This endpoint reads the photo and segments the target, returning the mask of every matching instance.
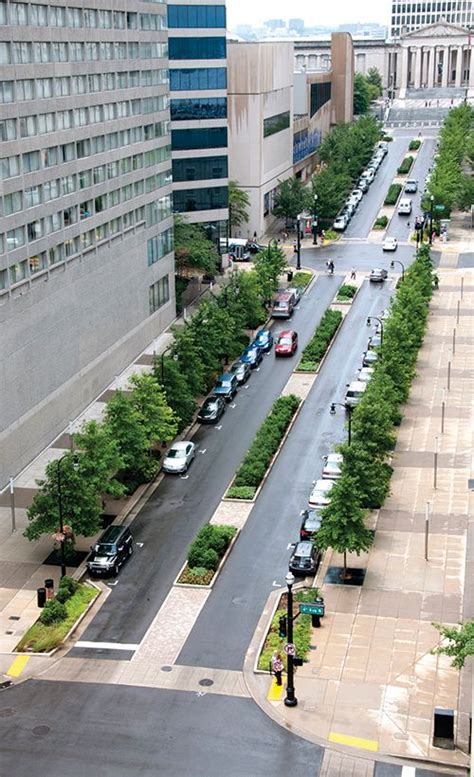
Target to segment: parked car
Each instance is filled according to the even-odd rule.
[[[379,152],[383,153],[384,157],[388,152],[388,143],[385,141],[380,141],[377,145],[378,152]]]
[[[370,367],[364,367],[359,370],[359,372],[357,378],[358,381],[365,382],[367,383],[372,378],[374,371],[374,369]]]
[[[405,184],[404,191],[406,193],[416,193],[418,189],[418,181],[414,179],[408,179]]]
[[[363,394],[367,387],[367,383],[360,381],[353,381],[348,385],[344,403],[346,407],[351,408],[355,407],[361,401]]]
[[[178,474],[185,473],[190,465],[195,456],[196,448],[195,443],[188,441],[181,441],[173,443],[165,457],[162,464],[162,470],[167,473],[174,474]]]
[[[410,215],[412,210],[412,200],[409,198],[403,198],[399,200],[397,210],[398,215]]]
[[[250,376],[251,372],[251,368],[249,364],[241,361],[236,361],[230,369],[231,373],[235,374],[237,381],[239,385],[243,385],[247,381]]]
[[[272,316],[275,318],[289,318],[292,316],[294,308],[296,304],[296,299],[293,293],[285,292],[276,295],[272,302]]]
[[[315,532],[319,530],[322,522],[321,514],[321,510],[304,510],[301,512],[302,520],[300,530],[300,540],[303,541],[312,539]]]
[[[377,351],[372,350],[368,350],[364,355],[363,357],[362,364],[363,367],[372,367],[377,360],[378,359],[378,355]]]
[[[350,197],[352,199],[357,199],[359,204],[363,197],[363,193],[361,189],[357,188],[351,192]]]
[[[226,407],[225,398],[218,396],[213,396],[206,399],[198,412],[197,419],[200,423],[207,424],[217,423],[225,411]]]
[[[308,501],[309,507],[314,508],[327,506],[330,502],[329,494],[336,481],[332,479],[320,479],[315,482]]]
[[[287,292],[293,294],[295,298],[296,304],[299,302],[302,296],[304,290],[303,287],[299,286],[292,286],[287,288]]]
[[[243,353],[240,357],[240,361],[241,361],[250,365],[251,369],[254,369],[258,367],[262,361],[263,357],[263,354],[261,350],[258,346],[250,345],[245,349]]]
[[[350,220],[352,217],[355,212],[357,205],[355,202],[347,201],[343,207],[342,212],[342,214],[346,214]]]
[[[373,350],[381,346],[382,342],[382,339],[381,334],[376,333],[368,339],[368,350]]]
[[[298,345],[298,336],[296,331],[292,330],[283,330],[278,333],[275,348],[275,356],[293,356],[297,349]]]
[[[212,390],[213,395],[221,397],[230,402],[235,396],[238,390],[238,383],[236,375],[231,372],[227,373],[224,373],[219,376]]]
[[[266,353],[272,349],[273,345],[273,335],[270,330],[260,329],[256,334],[254,342],[257,345]]]
[[[358,182],[357,187],[365,194],[368,190],[370,185],[368,181],[364,178],[361,177]]]
[[[117,576],[122,565],[133,554],[133,536],[128,526],[111,524],[103,533],[96,543],[91,548],[91,554],[87,562],[87,566],[88,570],[91,575],[106,575],[112,573]]]
[[[382,245],[382,250],[385,251],[394,251],[398,248],[398,243],[397,238],[393,237],[386,237]]]
[[[305,576],[316,573],[320,558],[321,553],[314,542],[306,541],[297,543],[290,558],[289,565],[290,571],[297,575]]]
[[[388,277],[388,273],[386,269],[382,268],[375,268],[371,270],[369,278],[370,282],[381,283],[385,281]]]
[[[332,453],[322,457],[324,463],[322,473],[322,479],[338,479],[341,475],[341,467],[343,460],[342,454],[336,453]]]
[[[370,185],[373,181],[375,177],[375,173],[373,169],[367,169],[361,174],[361,179],[366,179],[369,184]]]
[[[346,215],[340,214],[342,215],[337,216],[333,223],[333,229],[337,231],[344,231],[346,228],[349,221],[348,217]]]

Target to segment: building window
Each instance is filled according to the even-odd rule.
[[[150,316],[169,301],[169,277],[167,275],[149,287],[149,308]]]
[[[174,150],[199,149],[227,147],[227,127],[207,128],[183,130],[172,130],[172,146]]]
[[[205,5],[201,6],[193,5],[168,5],[168,27],[172,29],[177,28],[226,28],[226,10],[224,5]]]
[[[227,98],[223,97],[211,97],[213,98],[179,99],[174,99],[170,101],[171,120],[175,121],[184,120],[227,118]]]
[[[4,196],[4,215],[7,216],[19,211],[22,210],[22,192],[15,192]]]
[[[330,100],[331,96],[331,81],[326,82],[311,84],[310,91],[310,116],[312,117],[324,104]]]
[[[13,81],[0,81],[0,103],[8,103],[13,102]]]
[[[226,41],[225,37],[198,37],[196,38],[178,37],[169,39],[169,60],[184,60],[189,59],[193,60],[206,59],[226,59]]]
[[[188,181],[212,179],[228,178],[228,161],[226,156],[211,157],[191,158],[173,160],[172,165],[174,181]]]
[[[190,190],[175,190],[173,196],[174,210],[178,212],[191,212],[201,210],[211,210],[224,208],[228,207],[228,187],[206,187],[206,188]]]
[[[171,91],[184,91],[214,89],[227,89],[227,73],[226,68],[185,68],[183,69],[176,69],[170,70],[170,87]]]
[[[47,256],[46,252],[41,252],[41,253],[30,257],[28,261],[30,273],[32,275],[46,268],[47,264]]]
[[[17,263],[9,267],[10,275],[10,282],[12,285],[19,282],[23,280],[27,277],[28,271],[28,263],[26,259],[24,261]]]
[[[173,229],[169,227],[169,229],[149,239],[147,244],[148,266],[150,266],[160,260],[166,255],[172,251],[174,246],[173,237]]]
[[[288,110],[287,112],[281,113],[268,118],[264,119],[264,138],[289,128],[290,126],[290,113]]]

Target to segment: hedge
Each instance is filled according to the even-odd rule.
[[[391,142],[393,141],[393,137],[389,135],[383,135],[382,137],[382,141],[387,142]]]
[[[299,286],[304,287],[308,286],[311,281],[313,277],[313,273],[309,272],[301,271],[297,271],[294,275],[290,285],[292,286]]]
[[[402,185],[398,183],[394,183],[390,185],[390,186],[384,201],[384,205],[395,205],[402,189]]]
[[[403,175],[407,174],[410,170],[412,166],[414,161],[414,157],[409,155],[410,156],[406,156],[398,168],[397,171],[398,174]]]
[[[357,291],[357,286],[350,284],[343,284],[340,288],[337,296],[336,301],[346,301],[352,299]]]
[[[381,216],[376,219],[373,225],[373,230],[381,230],[385,229],[388,223],[388,217],[386,216]]]
[[[327,350],[332,339],[342,320],[342,311],[327,309],[324,314],[311,340],[303,351],[300,362],[298,366],[298,370],[310,372],[316,371],[321,361]]]
[[[198,568],[215,571],[216,570],[230,543],[237,531],[235,527],[227,525],[207,524],[198,532],[188,551],[187,560],[190,570]]]
[[[422,141],[418,139],[414,139],[409,142],[408,150],[411,151],[417,150],[420,148]]]

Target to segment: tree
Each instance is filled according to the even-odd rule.
[[[370,102],[369,91],[366,79],[361,73],[356,73],[354,77],[353,105],[354,113],[357,115],[364,114],[368,112]]]
[[[254,269],[258,279],[262,303],[269,302],[279,285],[279,277],[283,272],[287,264],[286,256],[281,248],[274,241],[269,243],[268,247],[257,254],[254,261]]]
[[[202,359],[202,353],[196,337],[195,329],[188,324],[181,329],[174,330],[175,340],[173,347],[173,354],[177,356],[182,373],[186,378],[190,390],[193,396],[198,396],[202,394],[206,391],[207,383],[207,371]]]
[[[393,470],[387,463],[376,458],[366,449],[362,443],[353,441],[351,445],[346,444],[339,446],[338,450],[343,456],[341,471],[343,475],[349,474],[356,480],[356,489],[360,496],[361,507],[368,509],[377,509],[382,506],[390,491],[390,480]]]
[[[186,269],[191,270],[199,270],[209,273],[215,273],[219,258],[215,244],[207,238],[204,228],[200,224],[188,223],[181,215],[176,215],[174,226],[175,258],[178,275],[182,275]]]
[[[82,464],[81,469],[85,477],[94,487],[98,494],[107,494],[115,498],[121,497],[124,493],[124,487],[114,476],[123,468],[123,460],[119,452],[117,442],[113,439],[109,427],[94,420],[84,422],[79,432],[75,433],[73,437],[75,447],[82,453],[81,460]]]
[[[130,486],[131,490],[137,485],[136,481],[143,482],[150,479],[156,473],[157,465],[149,454],[149,439],[140,414],[132,402],[130,394],[126,394],[121,390],[117,390],[107,404],[105,414],[105,423],[113,438],[116,441],[126,474],[124,479],[132,481]]]
[[[230,234],[233,235],[234,230],[247,223],[249,219],[250,198],[247,192],[241,188],[236,180],[230,180],[228,185],[229,205],[229,226]]]
[[[307,203],[308,196],[307,191],[299,178],[291,177],[282,181],[278,180],[278,188],[274,202],[273,213],[276,217],[285,219],[287,223],[292,220],[295,220],[300,213],[304,210]]]
[[[131,396],[131,402],[138,414],[150,447],[159,442],[167,442],[175,437],[177,432],[178,422],[173,410],[168,406],[163,389],[153,374],[147,373],[133,374],[129,380],[133,388]]]
[[[347,561],[347,552],[359,555],[370,548],[373,542],[373,536],[366,527],[364,521],[365,512],[360,505],[360,498],[355,478],[349,475],[343,475],[335,484],[331,490],[331,502],[322,512],[322,524],[317,533],[317,543],[319,548],[326,549],[330,547],[336,551],[343,554],[343,571],[341,576],[342,580],[346,579]]]
[[[352,183],[351,178],[347,173],[340,173],[336,174],[329,168],[323,170],[312,178],[312,193],[318,197],[317,202],[317,209],[319,218],[328,220],[334,218],[340,209],[346,197],[348,191]]]
[[[101,499],[94,480],[90,480],[89,462],[85,465],[84,454],[76,454],[69,452],[62,457],[59,465],[58,460],[50,461],[46,467],[44,479],[37,481],[39,488],[27,513],[29,524],[26,528],[24,534],[29,540],[35,540],[44,534],[51,534],[56,541],[60,541],[59,532],[61,522],[59,512],[59,481],[61,485],[61,500],[63,525],[67,548],[72,549],[74,545],[74,536],[78,534],[87,537],[96,534],[101,528],[100,518],[102,510]]]
[[[366,80],[367,84],[376,88],[376,97],[379,97],[382,93],[383,86],[382,81],[382,77],[378,69],[375,66],[368,69],[366,76]]]
[[[178,431],[182,431],[192,421],[194,413],[196,409],[196,404],[185,374],[183,373],[179,361],[171,357],[165,357],[163,361],[163,388],[166,398],[168,404],[173,410],[178,419]],[[161,381],[161,356],[157,356],[154,364],[153,371],[156,380]]]
[[[443,654],[453,659],[451,665],[459,669],[463,668],[466,658],[474,655],[474,620],[470,620],[455,627],[448,627],[438,623],[433,623],[433,625],[439,632],[443,639],[449,640],[448,644],[439,646],[432,651],[435,654]]]
[[[227,288],[227,304],[235,319],[236,325],[241,332],[246,328],[252,329],[256,328],[265,321],[266,315],[262,302],[259,284],[259,277],[255,270],[250,271],[237,271],[232,274],[230,283]]]

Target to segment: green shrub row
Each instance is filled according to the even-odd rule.
[[[391,142],[393,141],[393,137],[389,135],[386,134],[382,136],[382,141],[387,142]]]
[[[226,525],[206,524],[198,533],[195,538],[188,551],[187,561],[188,565],[191,570],[202,569],[215,571],[237,531],[235,527]]]
[[[357,291],[357,286],[350,284],[343,284],[339,289],[336,301],[343,301],[351,299],[354,297]]]
[[[302,271],[297,271],[294,275],[290,286],[298,286],[306,288],[311,281],[313,277],[313,273]]]
[[[258,670],[268,671],[271,661],[273,653],[277,651],[281,653],[283,659],[286,665],[286,658],[284,652],[284,646],[287,640],[279,636],[279,620],[281,616],[287,615],[286,609],[278,609],[275,613],[268,634],[259,657],[258,666]],[[311,616],[307,615],[299,615],[294,622],[293,641],[296,647],[296,656],[306,661],[311,647]],[[317,588],[306,590],[295,591],[294,598],[294,603],[305,602],[313,602],[319,596],[319,592]]]
[[[409,144],[408,149],[410,151],[418,150],[420,148],[422,141],[419,139],[412,139]]]
[[[269,414],[260,427],[250,447],[237,471],[233,486],[239,488],[258,488],[263,479],[272,459],[278,448],[290,423],[300,404],[300,399],[294,395],[281,396],[275,401]],[[248,498],[239,495],[243,492],[232,490],[233,498]]]
[[[332,340],[342,320],[342,311],[327,309],[324,314],[310,341],[303,351],[298,369],[304,371],[316,371]]]
[[[390,206],[395,205],[402,189],[402,185],[398,183],[394,183],[390,185],[390,186],[384,201],[384,205]]]
[[[388,223],[388,217],[384,215],[385,216],[378,217],[375,221],[373,225],[373,230],[381,230],[385,229]]]
[[[405,175],[406,174],[410,171],[414,161],[414,157],[409,155],[405,157],[400,165],[397,170],[397,173],[401,175]]]

